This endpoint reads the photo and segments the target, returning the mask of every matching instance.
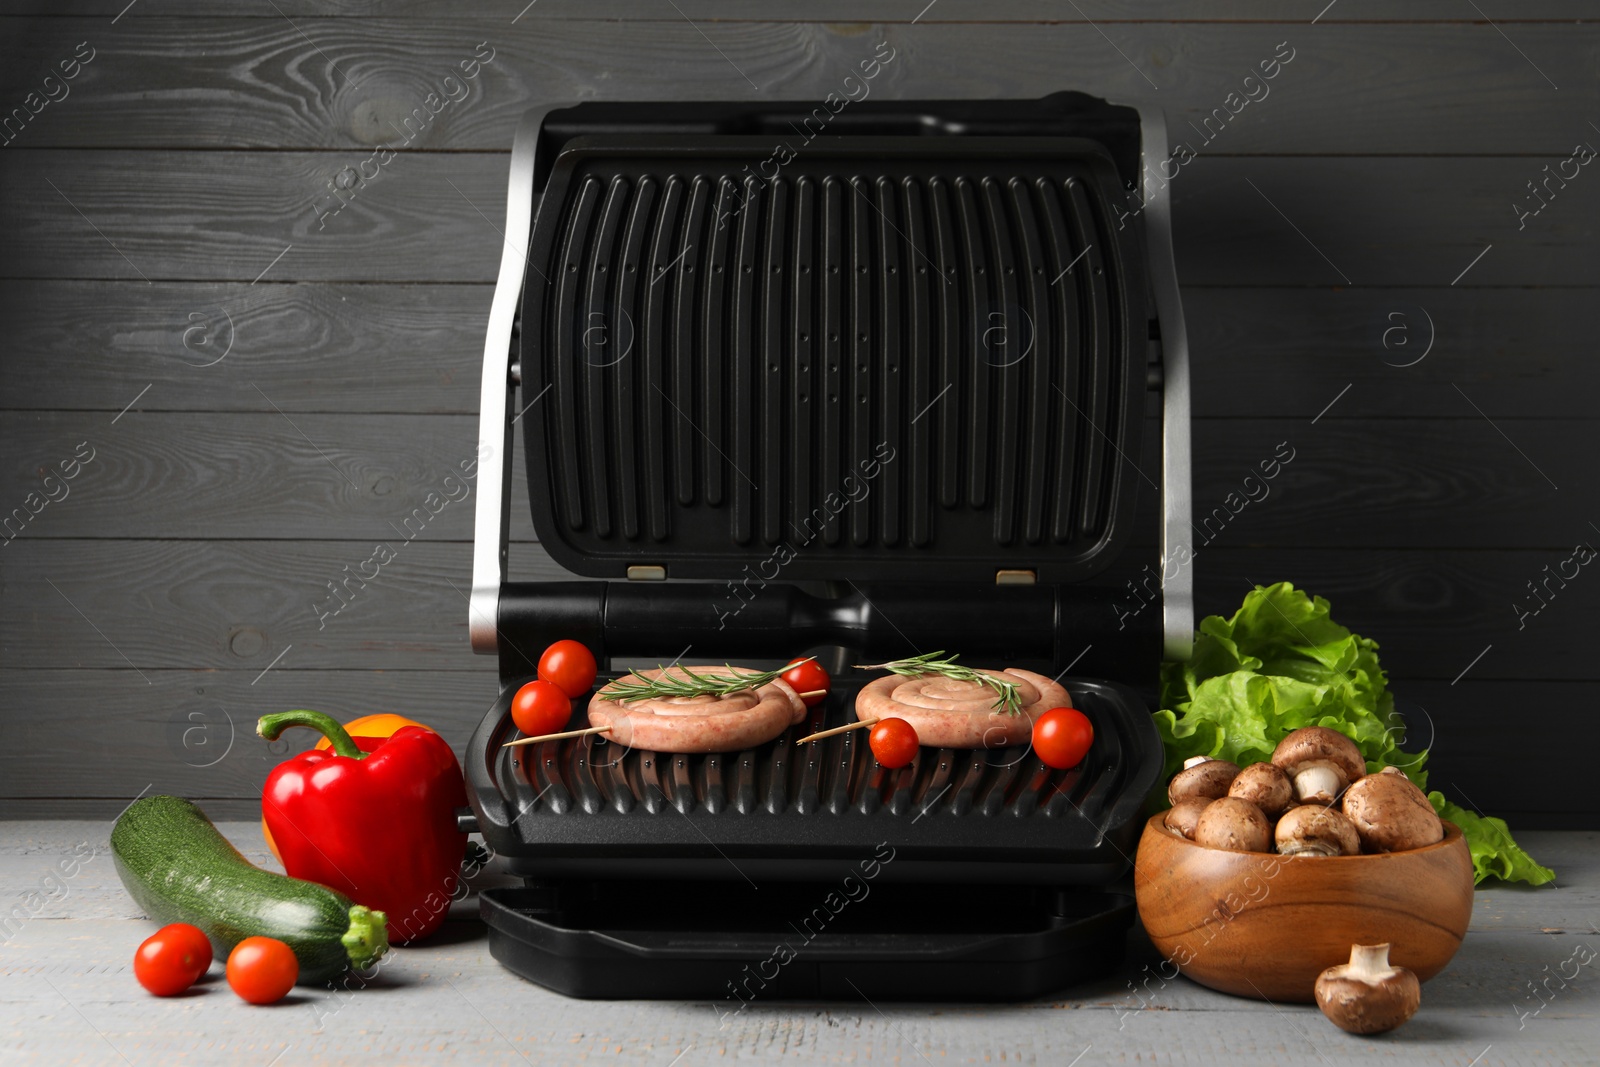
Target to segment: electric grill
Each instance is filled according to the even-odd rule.
[[[1146,395],[1161,393],[1160,560],[1176,562],[1188,533],[1188,371],[1163,184],[1143,179],[1167,154],[1161,116],[1067,92],[1033,101],[858,102],[839,112],[785,103],[589,104],[527,113],[514,141],[503,260],[490,314],[483,383],[470,637],[475,651],[498,655],[503,692],[472,738],[465,762],[473,812],[463,818],[526,884],[483,894],[492,953],[514,972],[573,996],[746,998],[766,996],[1010,999],[1034,996],[1116,964],[1133,902],[1105,887],[1127,870],[1162,750],[1138,687],[1153,682],[1159,656],[1186,658],[1193,630],[1188,568],[1166,565],[1161,611],[1125,617],[1097,576],[1139,546],[1134,528]],[[675,662],[779,663],[812,652],[834,673],[834,691],[805,724],[749,752],[685,755],[629,750],[594,736],[511,749],[510,700],[548,643],[580,639],[602,663],[601,684],[633,667]],[[1026,748],[923,751],[907,769],[880,768],[857,731],[797,749],[802,733],[847,722],[867,664],[941,648],[979,666],[1017,665],[1059,676],[1097,729],[1090,755],[1070,771],[1047,768]],[[574,579],[531,583],[507,581],[510,446],[520,421],[539,543]]]

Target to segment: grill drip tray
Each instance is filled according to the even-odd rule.
[[[897,861],[891,860],[871,879],[863,868],[829,882],[761,882],[759,889],[741,882],[614,882],[540,883],[485,891],[481,903],[492,956],[514,973],[569,996],[592,998],[708,999],[725,1023],[750,1003],[776,999],[1018,1001],[1106,973],[1120,964],[1134,901],[1122,893],[1029,886],[905,884],[885,880]]]

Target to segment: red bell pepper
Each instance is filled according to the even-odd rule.
[[[288,875],[337,889],[358,903],[388,915],[388,939],[396,945],[428,936],[443,922],[457,885],[468,838],[457,828],[456,809],[466,804],[464,779],[452,749],[440,735],[423,727],[405,727],[364,753],[335,719],[315,711],[297,710],[261,717],[256,733],[272,741],[287,727],[304,726],[321,731],[332,743],[332,750],[311,750],[284,761],[269,774],[263,794],[263,814]]]

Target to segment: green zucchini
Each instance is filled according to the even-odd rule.
[[[261,935],[285,942],[298,957],[300,984],[319,984],[349,968],[365,968],[378,960],[388,948],[384,913],[368,909],[327,887],[268,871],[249,863],[192,802],[174,796],[152,796],[136,801],[115,823],[111,836],[113,859],[124,886],[151,919],[161,923],[188,922],[207,934],[219,958],[225,958],[242,939]]]

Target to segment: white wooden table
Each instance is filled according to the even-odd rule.
[[[1360,1039],[1338,1032],[1312,1007],[1270,1005],[1223,996],[1181,979],[1139,987],[1160,960],[1139,931],[1130,936],[1128,958],[1114,976],[1018,1006],[757,1002],[724,1021],[709,1002],[598,1002],[567,999],[513,976],[491,959],[474,900],[465,901],[429,946],[401,949],[372,985],[354,994],[300,989],[271,1009],[247,1006],[228,990],[217,965],[195,994],[169,1000],[146,996],[131,974],[132,951],[153,928],[121,888],[107,849],[108,823],[0,822],[0,916],[16,932],[0,945],[0,1064],[225,1064],[254,1067],[360,1062],[376,1065],[451,1063],[534,1064],[622,1062],[682,1067],[760,1060],[861,1064],[1275,1064],[1404,1063],[1466,1065],[1600,1064],[1600,958],[1565,982],[1560,976],[1600,949],[1600,833],[1524,833],[1525,846],[1558,871],[1558,885],[1535,890],[1498,885],[1479,889],[1470,936],[1449,968],[1424,987],[1422,1010],[1405,1028],[1385,1037]],[[256,824],[227,822],[221,827],[254,861],[270,863]],[[58,859],[96,849],[69,879],[53,875]]]

